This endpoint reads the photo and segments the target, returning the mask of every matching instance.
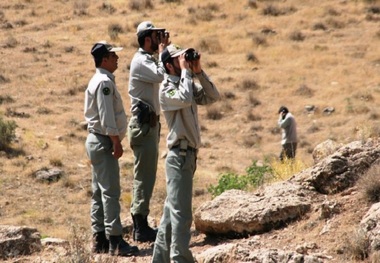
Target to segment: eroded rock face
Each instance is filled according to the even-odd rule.
[[[287,181],[264,186],[252,193],[236,190],[226,191],[215,199],[200,206],[194,213],[194,222],[197,230],[206,234],[226,236],[244,236],[248,234],[259,234],[280,227],[282,223],[294,220],[311,210],[313,205],[321,207],[321,218],[328,218],[333,217],[335,213],[339,213],[339,205],[325,200],[326,195],[339,193],[355,185],[358,179],[373,165],[378,165],[380,158],[380,143],[370,140],[365,143],[359,141],[350,143],[341,147],[335,152],[325,158],[312,167],[295,175]],[[203,263],[220,262],[310,262],[323,262],[330,257],[319,254],[301,253],[306,250],[302,248],[292,251],[286,251],[265,246],[265,244],[259,247],[248,245],[243,242],[232,244],[225,244],[207,250],[197,256],[198,261]],[[360,229],[369,239],[372,250],[380,250],[380,203],[373,205],[361,222]]]
[[[370,245],[370,246],[373,251],[380,250],[380,203],[375,203],[377,204],[373,204],[361,221],[359,230],[362,234],[368,238]]]
[[[201,232],[208,234],[212,234],[232,236],[243,236],[253,233],[261,233],[280,226],[284,223],[298,218],[309,210],[311,206],[311,193],[297,185],[286,182],[281,182],[272,185],[255,194],[237,190],[230,190],[225,192],[211,201],[198,208],[194,215],[194,221],[196,229]]]
[[[249,244],[242,243],[238,244],[223,244],[209,249],[197,256],[197,261],[200,263],[210,263],[221,262],[225,263],[246,262],[265,263],[269,262],[284,263],[296,262],[303,263],[322,263],[328,257],[319,254],[313,255],[299,253],[292,251],[286,251],[278,249],[272,249],[268,248],[260,249],[253,249]]]
[[[317,163],[326,157],[332,154],[341,147],[344,146],[330,139],[327,140],[317,145],[314,149],[312,153],[312,156],[315,164]]]
[[[29,255],[33,253],[41,250],[42,246],[41,247],[40,235],[37,229],[31,228],[24,226],[19,227],[17,226],[0,225],[0,259],[4,259],[11,258],[23,255]]]
[[[369,140],[366,144],[360,141],[356,141],[348,144],[338,149],[338,151],[327,157],[317,164],[312,167],[301,172],[293,176],[289,181],[300,184],[309,189],[324,194],[332,194],[340,192],[354,185],[361,175],[369,169],[380,157],[380,149],[379,144]]]

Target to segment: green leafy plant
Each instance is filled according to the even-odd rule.
[[[211,193],[213,197],[215,197],[223,193],[223,192],[231,189],[246,190],[251,187],[255,188],[263,184],[265,179],[265,174],[271,174],[271,168],[266,165],[257,165],[257,161],[254,161],[250,167],[246,168],[246,175],[238,175],[234,173],[227,173],[221,174],[217,186],[211,185],[207,189],[209,193]]]

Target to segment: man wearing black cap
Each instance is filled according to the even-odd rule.
[[[157,231],[149,226],[147,218],[150,211],[150,202],[156,178],[158,156],[160,125],[159,121],[160,109],[158,98],[159,83],[164,79],[165,70],[160,58],[158,61],[153,55],[158,51],[159,55],[169,43],[169,34],[162,28],[157,28],[149,21],[144,21],[137,26],[137,33],[139,48],[131,61],[129,81],[129,94],[131,101],[131,110],[132,116],[128,125],[128,138],[132,149],[134,153],[134,168],[133,195],[131,207],[131,213],[133,221],[133,240],[141,242],[151,242],[155,240]]]
[[[201,144],[200,129],[198,119],[198,105],[205,105],[213,103],[220,99],[220,95],[216,87],[203,70],[200,62],[201,56],[193,49],[183,49],[175,45],[170,45],[162,52],[162,60],[165,65],[168,74],[160,88],[159,96],[160,104],[166,120],[169,130],[167,138],[167,146],[169,150],[165,161],[167,197],[165,201],[163,213],[153,251],[152,263],[168,263],[173,262],[180,263],[194,263],[194,259],[189,248],[190,236],[190,229],[192,222],[192,200],[193,178],[196,168],[197,153]],[[193,78],[198,79],[196,83]]]
[[[279,114],[278,124],[281,129],[282,127],[282,141],[281,139],[282,149],[280,155],[280,160],[283,161],[286,159],[294,159],[296,154],[297,144],[297,127],[296,122],[294,117],[289,111],[287,107],[283,106],[281,106],[278,112]]]
[[[85,93],[84,113],[88,128],[89,133],[85,144],[88,156],[91,162],[92,171],[91,225],[94,239],[93,250],[94,253],[110,253],[111,255],[128,256],[136,255],[139,251],[136,246],[131,246],[122,239],[122,227],[120,219],[120,206],[119,202],[120,194],[120,174],[118,160],[123,155],[123,149],[120,141],[125,137],[127,126],[127,118],[124,109],[122,99],[115,83],[115,77],[112,73],[118,68],[118,55],[114,53],[123,49],[120,47],[114,47],[104,41],[97,43],[92,47],[91,52],[95,62],[96,71],[89,83]]]

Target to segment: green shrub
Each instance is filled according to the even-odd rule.
[[[0,116],[0,150],[3,150],[9,147],[10,143],[15,139],[15,130],[17,126],[15,122],[13,121],[9,121],[3,120],[3,118],[4,117]]]
[[[267,173],[271,173],[271,169],[268,165],[258,166],[255,160],[250,167],[246,168],[247,175],[238,175],[234,173],[225,173],[220,175],[220,178],[217,186],[210,185],[207,190],[211,193],[213,197],[215,197],[221,194],[225,191],[232,189],[245,190],[251,187],[256,188],[264,183],[265,176]]]

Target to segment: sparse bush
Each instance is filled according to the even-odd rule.
[[[262,142],[262,137],[256,133],[254,133],[250,135],[243,138],[243,147],[248,148],[250,148],[256,145],[260,144],[261,140]]]
[[[336,9],[332,8],[328,8],[326,11],[326,15],[327,14],[331,16],[340,16],[340,11],[339,13]]]
[[[207,66],[210,68],[214,68],[218,67],[218,63],[214,61],[212,62],[207,62]]]
[[[290,13],[294,13],[296,10],[296,8],[292,7],[285,7],[280,9],[280,8],[273,5],[268,5],[263,9],[262,13],[263,15],[272,16],[276,16],[285,15]]]
[[[267,46],[267,41],[265,37],[259,35],[255,35],[252,37],[252,41],[256,44],[254,45],[261,46]]]
[[[327,26],[323,23],[321,22],[317,22],[319,23],[315,23],[312,28],[314,30],[321,30],[325,31],[327,30]]]
[[[7,78],[0,74],[0,84],[2,84],[10,82],[9,78]]]
[[[200,50],[203,51],[207,51],[211,54],[216,54],[221,52],[222,51],[222,47],[218,39],[216,38],[211,39],[202,39],[200,40],[198,45]]]
[[[281,15],[281,12],[278,7],[271,5],[269,5],[265,7],[262,12],[263,15],[272,16],[276,16]]]
[[[259,121],[263,119],[258,115],[253,114],[252,112],[248,112],[247,115],[247,120],[252,121]],[[251,127],[251,130],[257,131],[257,129],[252,129]]]
[[[51,160],[49,161],[52,166],[61,167],[63,166],[63,164],[61,160],[57,158],[51,158],[53,159],[49,159]]]
[[[37,109],[37,113],[42,115],[46,115],[51,113],[51,110],[45,107],[40,107]]]
[[[255,107],[262,104],[261,103],[255,96],[254,96],[252,92],[251,91],[248,95],[248,100],[249,104],[253,107]]]
[[[312,123],[308,129],[307,130],[308,133],[314,133],[319,131],[320,130],[319,126],[315,123]]]
[[[376,120],[380,119],[380,114],[377,112],[372,112],[369,117],[370,120]]]
[[[87,10],[89,5],[90,4],[86,1],[82,0],[78,1],[74,1],[74,15],[83,16],[88,14]]]
[[[350,98],[347,98],[345,99],[347,103],[346,106],[346,113],[352,113],[354,112],[354,108],[352,102]]]
[[[295,174],[307,168],[307,165],[300,160],[299,161],[296,157],[295,159],[291,159],[285,158],[282,163],[280,160],[275,160],[271,162],[272,172],[274,179],[279,180],[285,180],[289,178]]]
[[[380,165],[375,165],[370,168],[364,175],[362,175],[358,181],[358,187],[360,190],[362,195],[367,201],[371,203],[375,203],[380,201]]]
[[[367,12],[369,13],[376,14],[380,14],[380,6],[371,6],[367,8]]]
[[[258,84],[255,80],[249,79],[244,79],[238,87],[242,89],[243,90],[255,90],[259,89],[259,85]]]
[[[294,91],[294,94],[297,95],[307,97],[312,97],[314,95],[314,91],[307,86],[308,85],[303,84],[302,83],[298,89]]]
[[[344,28],[345,25],[344,22],[342,22],[338,20],[331,18],[329,19],[327,19],[326,23],[332,27],[336,29],[340,29]]]
[[[234,173],[227,173],[221,174],[217,186],[210,185],[207,189],[210,194],[215,197],[221,194],[225,191],[233,189],[244,190],[248,189],[250,187],[256,188],[264,183],[265,175],[271,172],[271,168],[265,164],[261,166],[257,165],[257,161],[253,161],[252,165],[246,168],[246,175],[238,175]]]
[[[236,96],[233,92],[229,91],[227,91],[223,93],[223,97],[229,99],[235,99],[236,97]]]
[[[75,49],[74,46],[68,46],[64,48],[64,51],[67,53],[72,53],[74,50]]]
[[[16,47],[19,43],[13,36],[10,36],[6,39],[5,43],[3,47],[6,48],[12,48]]]
[[[219,108],[215,106],[211,106],[207,107],[206,111],[207,111],[206,115],[208,119],[214,120],[218,120],[222,118],[222,114]]]
[[[83,233],[87,233],[83,229],[79,230],[78,230],[76,226],[72,226],[70,231],[71,235],[69,242],[69,247],[67,255],[67,257],[62,257],[62,262],[75,263],[79,262],[84,263],[88,263],[93,262],[91,258],[91,251],[88,247],[87,245],[88,241],[90,238]]]
[[[16,135],[15,136],[15,131],[17,127],[16,123],[13,121],[8,121],[4,120],[2,116],[0,116],[0,150],[3,150],[9,147],[10,143],[15,139]]]
[[[151,0],[131,0],[129,4],[129,6],[132,10],[136,10],[138,11],[144,9],[153,9],[154,7],[154,6]]]
[[[14,102],[14,100],[11,96],[7,95],[0,95],[0,105],[4,103],[10,103]],[[0,74],[0,84],[1,82],[1,77],[2,77]]]
[[[289,38],[294,41],[302,41],[306,38],[305,37],[302,32],[298,31],[294,31],[290,33]]]
[[[123,33],[123,31],[122,27],[118,24],[110,24],[108,27],[108,34],[112,40],[114,40],[118,39],[118,37],[119,33]]]
[[[110,4],[108,3],[104,3],[98,8],[102,11],[104,11],[110,14],[112,14],[116,12],[116,8]]]
[[[370,247],[370,243],[368,238],[363,230],[358,230],[352,234],[350,238],[347,238],[346,243],[348,256],[349,256],[351,260],[363,260],[367,258],[368,258]]]
[[[255,0],[248,0],[248,4],[247,4],[249,8],[255,8],[255,10],[258,6],[257,5],[257,1]]]
[[[246,55],[247,61],[258,62],[259,62],[256,56],[251,52]]]

